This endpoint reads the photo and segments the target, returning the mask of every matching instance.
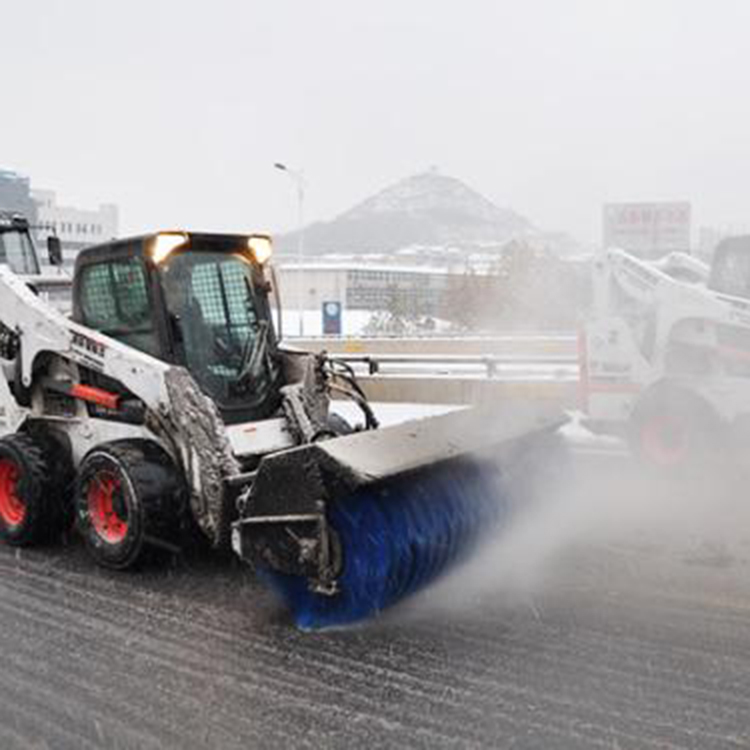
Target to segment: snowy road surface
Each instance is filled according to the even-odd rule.
[[[118,575],[96,569],[77,545],[17,552],[0,546],[0,748],[152,748],[351,747],[676,748],[749,748],[750,744],[750,556],[745,507],[721,505],[721,513],[732,513],[731,532],[723,524],[683,524],[672,530],[667,509],[650,516],[655,489],[632,475],[626,456],[578,450],[565,487],[554,490],[550,509],[497,545],[465,571],[371,624],[352,629],[312,634],[297,633],[277,604],[239,564],[196,558],[183,559],[167,571]]]

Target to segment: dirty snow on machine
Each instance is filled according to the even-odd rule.
[[[657,262],[647,262],[621,250],[608,250],[594,262],[594,311],[581,337],[581,381],[584,406],[591,428],[626,435],[637,455],[652,466],[671,469],[701,470],[709,463],[742,460],[750,433],[750,236],[726,239],[717,249],[711,266],[685,253],[674,253]]]
[[[462,557],[507,508],[511,473],[507,468],[533,448],[537,437],[559,425],[560,415],[526,405],[460,413],[381,430],[350,369],[335,360],[281,346],[271,312],[275,278],[269,263],[272,246],[266,235],[225,235],[172,231],[110,242],[79,253],[73,281],[73,316],[65,318],[34,291],[27,276],[0,266],[0,534],[10,544],[25,545],[51,538],[74,523],[96,562],[122,570],[179,550],[187,527],[197,527],[216,549],[230,545],[285,597],[300,624],[311,627],[352,620],[376,612],[419,588]],[[328,413],[330,396],[354,399],[364,415],[357,432]]]

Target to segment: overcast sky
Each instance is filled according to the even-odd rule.
[[[170,0],[3,0],[0,46],[3,100],[0,104],[0,165],[30,175],[35,186],[54,188],[63,203],[85,206],[111,201],[119,204],[123,233],[172,226],[208,229],[288,228],[295,222],[293,185],[271,166],[277,159],[304,168],[309,180],[308,218],[327,219],[391,182],[432,165],[469,183],[499,204],[513,207],[542,228],[566,230],[587,241],[599,238],[601,202],[622,199],[689,199],[698,224],[750,223],[748,184],[750,177],[750,3],[746,0],[378,0],[265,0]]]

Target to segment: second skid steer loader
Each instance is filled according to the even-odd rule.
[[[675,475],[706,474],[706,466],[723,471],[723,465],[747,466],[747,448],[750,438],[750,236],[727,238],[717,247],[711,266],[683,253],[673,253],[657,262],[643,260],[623,250],[610,249],[594,261],[594,308],[580,341],[581,379],[584,411],[593,430],[626,436],[635,454],[648,465]]]

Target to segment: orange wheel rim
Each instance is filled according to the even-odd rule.
[[[685,428],[677,420],[667,417],[659,417],[649,420],[643,427],[641,433],[641,444],[645,454],[659,465],[672,466],[679,464],[686,456],[688,444]]]
[[[110,544],[116,544],[122,542],[127,535],[129,527],[126,508],[122,502],[122,488],[120,480],[112,473],[107,471],[99,471],[93,478],[89,486],[87,499],[89,515],[94,529],[101,539]]]
[[[20,526],[26,518],[27,512],[26,504],[18,494],[18,483],[21,472],[17,463],[10,458],[1,458],[0,463],[0,517],[6,525],[13,527]]]

